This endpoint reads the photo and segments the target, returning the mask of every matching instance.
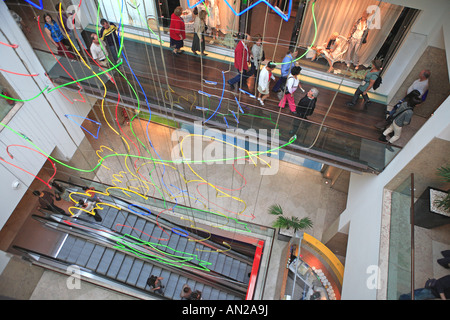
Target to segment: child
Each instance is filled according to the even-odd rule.
[[[287,100],[289,105],[290,111],[293,113],[297,112],[296,111],[296,106],[294,98],[294,93],[297,89],[299,86],[303,92],[304,91],[300,84],[298,78],[299,73],[300,75],[301,67],[297,66],[296,66],[291,69],[291,72],[287,79],[285,93],[282,98],[279,104],[279,107],[284,108]]]
[[[272,75],[272,71],[275,69],[276,65],[271,61],[261,70],[258,81],[258,100],[262,106],[263,104],[264,106],[264,100],[268,97],[270,92],[269,89],[269,83],[271,79],[275,81],[275,77]]]

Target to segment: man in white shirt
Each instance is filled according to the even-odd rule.
[[[420,93],[420,99],[428,90],[429,82],[429,78],[431,74],[430,70],[425,69],[420,72],[419,77],[418,79],[414,81],[412,85],[408,88],[407,93],[408,94],[414,90],[418,90]]]
[[[257,90],[258,88],[258,100],[262,106],[263,104],[264,106],[264,101],[269,95],[270,94],[269,87],[270,79],[275,80],[275,78],[272,73],[276,66],[271,60],[260,72]]]
[[[92,43],[90,49],[92,58],[101,66],[104,67],[108,67],[107,55],[108,55],[107,51],[104,51],[101,46],[98,37],[95,33],[91,33]]]

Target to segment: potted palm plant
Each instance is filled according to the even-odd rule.
[[[450,193],[448,192],[444,192],[440,191],[442,192],[437,193],[433,202],[436,206],[438,210],[440,209],[444,211],[445,212],[450,213]],[[444,182],[450,182],[450,166],[444,166],[437,169],[437,175],[441,177]]]
[[[437,227],[450,223],[450,197],[449,192],[432,187],[428,187],[417,200],[414,205],[414,221],[415,225],[425,228],[431,229]],[[450,182],[450,166],[444,166],[437,169],[437,175],[443,178],[443,182]]]
[[[278,229],[278,239],[280,240],[289,241],[291,237],[287,234],[282,234],[280,229],[284,229],[288,230],[293,229],[294,236],[298,230],[307,229],[312,228],[313,224],[309,217],[301,218],[301,219],[297,217],[293,216],[288,218],[283,215],[283,210],[280,204],[275,204],[269,207],[269,214],[276,215],[277,219],[273,222],[272,226]]]

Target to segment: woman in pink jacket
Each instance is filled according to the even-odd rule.
[[[290,111],[294,114],[296,110],[296,106],[294,97],[294,93],[297,89],[299,86],[303,92],[304,91],[300,84],[298,77],[299,73],[300,75],[301,67],[297,66],[294,66],[291,70],[291,72],[287,79],[285,92],[279,104],[279,107],[284,108],[287,100],[289,105]]]

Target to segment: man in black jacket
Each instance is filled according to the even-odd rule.
[[[299,117],[294,119],[292,130],[288,134],[294,134],[298,131],[300,124],[303,121],[299,118],[306,119],[308,115],[309,116],[313,114],[315,107],[319,90],[313,87],[308,92],[299,102],[297,106],[295,115]]]

